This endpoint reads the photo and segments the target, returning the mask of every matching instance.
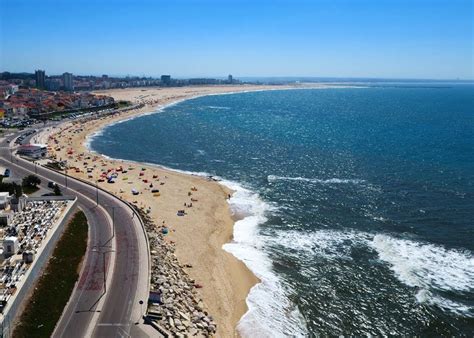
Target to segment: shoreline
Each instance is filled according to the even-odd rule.
[[[68,122],[60,125],[42,136],[54,139],[62,150],[55,152],[61,160],[68,158],[68,165],[81,169],[68,173],[96,183],[93,177],[97,177],[101,170],[94,165],[93,175],[86,172],[85,158],[93,158],[94,163],[101,163],[101,167],[142,167],[148,171],[146,176],[158,177],[161,197],[157,198],[150,197],[148,186],[141,184],[138,170],[133,174],[127,173],[127,182],[116,182],[116,184],[98,183],[104,188],[134,204],[146,210],[154,221],[157,233],[164,225],[170,230],[164,240],[169,242],[175,249],[175,253],[180,264],[193,267],[185,270],[192,279],[202,284],[203,288],[198,290],[198,297],[202,298],[204,306],[217,324],[217,336],[240,336],[237,325],[249,312],[248,296],[250,291],[261,282],[232,248],[235,228],[238,222],[244,220],[235,216],[228,196],[235,193],[225,182],[217,182],[206,177],[205,173],[193,173],[166,167],[159,164],[138,162],[122,159],[115,159],[93,151],[90,147],[90,142],[106,128],[141,116],[159,113],[168,107],[184,101],[210,95],[227,95],[245,92],[275,90],[308,89],[324,89],[333,87],[325,85],[307,86],[264,86],[186,87],[166,89],[123,89],[98,92],[115,96],[116,100],[124,99],[124,95],[134,103],[144,103],[143,99],[151,95],[136,95],[150,92],[154,93],[154,100],[145,100],[146,105],[138,109],[116,115],[91,119],[83,123]],[[189,200],[190,194],[200,195],[198,199],[191,196],[193,206],[183,219],[170,210],[179,210]],[[133,196],[126,191],[131,189],[130,183],[132,179],[140,192],[140,196]],[[58,129],[72,135],[67,139],[60,135],[56,137]],[[191,222],[196,228],[188,230]],[[198,192],[192,192],[190,187],[195,187]],[[70,150],[76,157],[67,154]],[[174,189],[164,189],[171,185]],[[149,194],[148,198],[144,198],[143,194]]]
[[[223,245],[232,242],[235,219],[226,197],[233,192],[221,184],[196,175],[181,172],[155,164],[146,164],[125,160],[111,159],[86,148],[92,135],[113,124],[153,113],[181,101],[211,94],[216,95],[212,88],[205,88],[211,91],[198,95],[194,92],[188,97],[173,98],[146,105],[140,109],[115,116],[96,119],[83,123],[79,127],[73,122],[62,124],[52,130],[51,134],[63,150],[56,152],[58,158],[68,159],[66,149],[71,149],[76,154],[85,154],[81,158],[90,157],[96,158],[94,162],[104,161],[106,167],[127,166],[144,167],[152,172],[152,176],[158,175],[165,183],[160,189],[161,196],[158,201],[150,201],[142,196],[134,197],[125,191],[131,189],[123,184],[108,185],[107,183],[99,183],[104,188],[149,211],[158,231],[158,226],[165,223],[170,231],[164,240],[175,245],[175,253],[180,264],[193,267],[186,270],[190,277],[204,286],[198,290],[198,296],[203,299],[204,306],[217,324],[216,336],[240,336],[236,326],[240,320],[248,311],[247,298],[251,288],[261,282],[247,267],[242,261],[223,249]],[[197,200],[184,218],[178,217],[172,210],[182,209],[183,203],[190,198],[186,195],[191,187],[197,187]],[[247,87],[225,88],[225,94],[253,90]],[[69,169],[69,173],[91,181],[84,170],[76,173]],[[59,129],[72,134],[70,140],[57,134]],[[258,86],[257,90],[286,88],[264,87]],[[75,160],[67,164],[79,167],[79,161]],[[139,191],[146,190],[145,185],[137,183]],[[186,231],[190,223],[195,223],[195,229]],[[127,92],[137,92],[137,90],[119,90],[122,95]],[[174,185],[174,191],[166,191],[167,185]],[[202,235],[196,238],[196,230]],[[170,195],[165,201],[164,195]],[[134,174],[139,175],[138,170]]]

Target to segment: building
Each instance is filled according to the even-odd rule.
[[[0,192],[0,209],[4,209],[8,208],[10,200],[10,194],[7,192]]]
[[[29,144],[25,145],[22,145],[17,152],[20,155],[32,158],[38,158],[45,157],[47,154],[47,145],[41,144]]]
[[[59,80],[49,79],[48,78],[45,82],[45,88],[50,91],[59,91],[61,87],[61,84]]]
[[[228,83],[231,84],[233,83],[233,77],[230,73],[228,76]]]
[[[10,226],[12,220],[14,215],[14,213],[11,209],[9,210],[4,210],[0,211],[0,228],[2,227],[6,227]]]
[[[17,237],[11,236],[13,237],[6,237],[3,242],[3,253],[5,257],[8,257],[14,255],[18,252],[19,246],[19,242]]]
[[[63,73],[62,78],[63,76],[64,89],[67,91],[73,91],[74,89],[73,74],[66,72],[67,73]]]
[[[169,75],[161,75],[161,81],[162,85],[170,85],[171,83],[171,76]]]
[[[43,70],[37,70],[35,71],[36,87],[40,89],[45,89],[45,71]]]

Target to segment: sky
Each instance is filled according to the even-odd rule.
[[[81,75],[92,74],[155,76],[170,74],[174,77],[212,77],[232,74],[236,77],[302,76],[321,77],[345,77],[443,79],[474,79],[473,25],[474,19],[473,0],[205,0],[0,0],[0,71],[21,72],[32,72],[36,69],[45,69],[48,75],[61,74],[66,71]]]

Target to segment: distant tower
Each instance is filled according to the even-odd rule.
[[[36,87],[40,89],[44,89],[45,87],[45,71],[43,70],[37,70],[35,71]]]
[[[162,85],[170,85],[171,83],[171,76],[169,75],[161,75],[161,81]]]
[[[228,83],[231,84],[233,83],[233,77],[230,73],[228,76]]]
[[[73,75],[73,74],[66,72],[65,74],[64,72],[62,78],[63,76],[64,89],[67,91],[72,91],[74,90]]]

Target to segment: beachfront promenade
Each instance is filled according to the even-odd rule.
[[[150,336],[149,328],[137,323],[143,323],[141,318],[146,307],[141,305],[139,301],[147,302],[149,287],[149,277],[150,265],[147,239],[139,217],[130,206],[113,195],[84,182],[46,168],[37,166],[30,162],[12,155],[12,150],[3,139],[3,145],[0,149],[0,164],[11,169],[18,176],[25,176],[34,172],[42,180],[42,184],[52,181],[60,185],[63,192],[77,197],[79,206],[85,213],[89,223],[89,235],[88,248],[80,274],[72,295],[54,332],[54,337],[118,337],[122,336],[145,337]]]

